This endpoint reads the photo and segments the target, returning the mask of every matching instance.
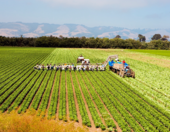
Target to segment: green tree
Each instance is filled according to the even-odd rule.
[[[160,34],[156,34],[150,39],[155,40],[161,39],[161,35]]]
[[[115,39],[116,38],[121,38],[121,36],[120,35],[116,35]]]

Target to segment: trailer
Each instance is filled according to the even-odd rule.
[[[129,67],[131,66],[126,63],[124,64],[120,62],[116,63],[112,62],[110,63],[109,64],[109,69],[121,77],[126,77],[124,76],[135,78],[135,72]]]

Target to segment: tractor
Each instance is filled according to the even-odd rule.
[[[82,63],[83,65],[87,65],[91,62],[90,61],[89,59],[85,59],[81,54],[77,59],[77,63]]]

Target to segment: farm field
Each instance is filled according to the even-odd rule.
[[[167,56],[169,57],[170,55],[170,51],[168,50],[129,50],[132,51],[144,53],[147,53],[156,55]]]
[[[8,113],[14,110],[19,114],[33,109],[37,110],[37,115],[53,120],[62,120],[66,122],[74,121],[81,125],[85,125],[92,130],[99,131],[106,130],[110,131],[127,132],[133,131],[138,132],[146,131],[151,132],[170,132],[170,91],[169,87],[170,73],[170,59],[167,57],[161,57],[153,54],[151,55],[135,52],[128,50],[100,49],[86,49],[42,48],[24,48],[0,47],[0,111]],[[103,63],[109,55],[118,54],[120,60],[126,59],[125,60],[136,73],[136,78],[122,78],[107,69],[106,71],[84,71],[77,72],[71,71],[57,71],[53,70],[47,71],[34,71],[33,68],[37,63],[41,64],[72,63],[76,63],[77,58],[80,54],[89,59],[91,63]]]

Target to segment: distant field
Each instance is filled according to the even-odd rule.
[[[148,53],[158,55],[166,56],[170,56],[170,50],[128,50],[131,51],[140,52],[144,53]]]
[[[3,48],[0,48],[0,111],[5,112],[10,112],[15,109],[19,114],[28,110],[29,109],[33,109],[37,110],[37,115],[40,116],[47,117],[50,119],[59,119],[65,121],[74,121],[87,126],[95,131],[96,129],[101,130],[109,129],[109,131],[128,132],[134,131],[135,132],[142,132],[146,131],[155,132],[161,131],[162,132],[166,132],[170,131],[170,115],[169,111],[170,107],[170,91],[169,87],[170,73],[170,69],[156,65],[161,61],[164,61],[153,57],[131,52],[125,52],[124,50],[104,49],[88,49],[50,48],[18,48],[7,47]],[[42,64],[53,63],[51,64],[60,63],[76,63],[76,59],[81,54],[86,58],[90,59],[91,63],[101,63],[105,61],[109,55],[119,54],[120,60],[124,59],[136,73],[136,78],[122,78],[107,69],[106,71],[84,71],[77,72],[71,71],[57,71],[53,70],[47,71],[34,71],[33,68],[37,63]],[[149,59],[156,60],[152,62],[148,61]],[[170,63],[170,59],[166,63]]]

